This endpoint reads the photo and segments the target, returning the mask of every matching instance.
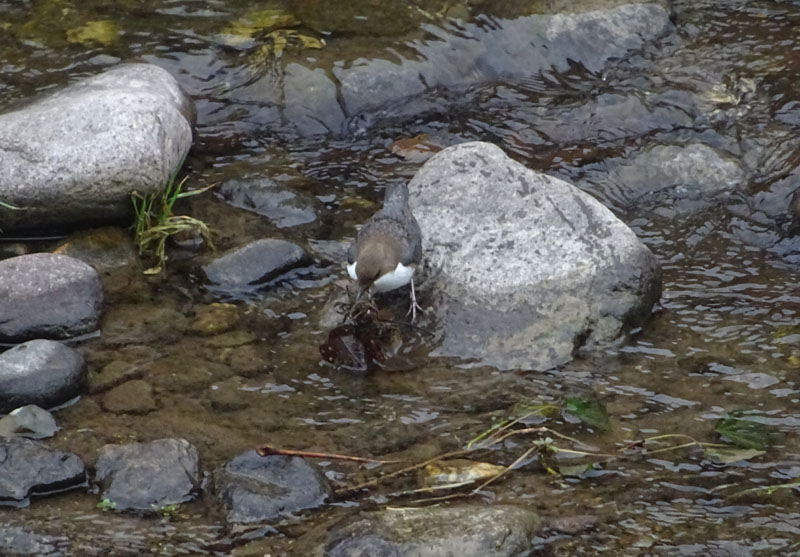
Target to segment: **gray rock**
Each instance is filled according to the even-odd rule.
[[[304,265],[311,260],[303,248],[291,242],[277,239],[262,239],[227,253],[203,267],[206,277],[215,290],[232,293],[237,292],[246,293],[267,285],[293,268]]]
[[[69,553],[70,544],[68,538],[61,536],[54,536],[37,534],[20,527],[10,526],[0,526],[0,555],[32,555],[45,557],[50,556],[61,556]]]
[[[457,357],[504,369],[516,368],[542,370],[568,362],[577,348],[592,348],[619,340],[626,331],[641,325],[660,296],[661,278],[658,261],[627,226],[595,199],[562,180],[531,171],[506,156],[498,147],[477,141],[448,148],[430,159],[410,182],[410,203],[422,229],[425,264],[432,275],[425,291],[430,292],[442,342],[432,355]]]
[[[193,103],[167,71],[151,64],[124,64],[69,86],[63,90],[23,108],[0,117],[0,199],[26,210],[12,211],[0,208],[0,219],[5,230],[120,218],[131,213],[130,192],[160,193],[191,147],[194,112]]]
[[[167,505],[188,502],[194,498],[200,487],[200,477],[197,450],[184,439],[164,439],[146,443],[134,443],[122,445],[106,445],[100,451],[96,465],[96,481],[102,486],[102,499],[108,499],[116,505],[115,510],[134,510],[155,512]]]
[[[45,494],[70,489],[84,484],[86,480],[85,466],[79,457],[74,454],[49,448],[41,442],[20,438],[0,439],[0,505],[28,506],[30,496],[36,494]]]
[[[227,516],[228,522],[247,523],[268,521],[304,510],[318,507],[325,503],[330,491],[327,481],[317,469],[303,459],[296,457],[274,456],[261,457],[254,451],[248,451],[237,456],[214,473],[217,495],[228,512]]]
[[[0,419],[0,437],[24,437],[34,439],[39,439],[52,437],[57,431],[61,429],[57,424],[51,413],[35,405],[26,405],[12,411],[6,416]]]
[[[34,340],[16,346],[0,355],[0,413],[6,413],[21,406],[32,404],[47,408],[63,403],[77,396],[85,385],[87,368],[83,357],[74,349],[55,341],[45,340]]]
[[[616,207],[622,209],[633,205],[659,208],[660,212],[668,212],[670,216],[698,211],[715,200],[719,194],[736,190],[744,183],[746,173],[739,162],[720,153],[714,148],[702,143],[692,143],[684,146],[658,145],[623,161],[611,161],[605,164],[609,167],[608,173],[592,172],[578,183],[582,186],[589,181],[592,188],[602,190],[605,198]]]
[[[38,338],[62,339],[95,331],[98,327],[103,301],[103,291],[97,272],[89,265],[71,257],[46,253],[37,253],[12,258],[0,261],[0,341],[15,342]]]
[[[245,179],[240,179],[227,181],[219,188],[219,192],[224,200],[233,206],[252,211],[266,217],[279,228],[284,228],[296,226],[312,222],[317,219],[312,200],[305,199],[296,193],[280,186],[272,179],[265,177],[253,177]]]
[[[397,557],[437,557],[445,555],[463,557],[505,557],[529,555],[532,547],[532,538],[541,530],[541,522],[536,514],[523,508],[506,505],[482,506],[474,505],[449,507],[400,508],[364,514],[355,519],[350,517],[337,523],[326,533],[322,542],[312,540],[313,533],[299,540],[298,553],[312,557],[364,557],[382,555]]]

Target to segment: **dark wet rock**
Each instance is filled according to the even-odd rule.
[[[5,170],[0,176],[0,199],[26,210],[12,211],[0,208],[0,216],[5,230],[120,218],[131,214],[130,192],[160,193],[191,147],[194,112],[193,103],[167,71],[150,64],[125,64],[71,85],[63,90],[14,112],[0,115],[0,166]]]
[[[16,556],[27,555],[33,555],[42,557],[67,555],[70,545],[68,538],[61,536],[41,535],[22,528],[13,526],[0,526],[0,555]]]
[[[605,164],[609,169],[607,173],[591,172],[578,183],[584,189],[599,190],[604,200],[616,208],[625,209],[634,205],[651,207],[655,206],[663,217],[696,212],[717,200],[720,194],[737,190],[745,181],[745,172],[740,163],[731,157],[726,156],[710,146],[702,143],[693,143],[684,146],[658,145],[623,161],[612,161]]]
[[[0,341],[15,342],[38,338],[63,339],[95,331],[98,327],[103,301],[103,291],[97,272],[87,264],[68,256],[45,253],[38,253],[11,258],[0,261]]]
[[[85,483],[86,475],[84,463],[74,454],[50,448],[40,442],[19,438],[0,440],[0,505],[10,505],[27,506],[30,496],[37,494],[45,494],[77,487]]]
[[[310,259],[303,248],[291,242],[277,239],[262,239],[227,253],[203,267],[206,276],[214,289],[228,293],[246,293],[267,285],[294,268],[308,263]]]
[[[316,220],[316,213],[313,207],[314,201],[280,185],[275,181],[267,177],[254,176],[249,178],[230,180],[220,186],[219,192],[223,199],[234,206],[254,212],[266,217],[279,228],[291,227],[309,223]]]
[[[48,408],[64,403],[78,395],[84,387],[86,378],[86,365],[82,356],[74,349],[55,341],[45,340],[34,340],[16,346],[0,355],[0,413],[5,413],[25,405],[34,404],[44,408]]]
[[[117,414],[130,414],[141,415],[146,414],[156,409],[156,405],[153,393],[153,388],[151,384],[142,380],[132,380],[115,387],[106,393],[101,404],[106,411]]]
[[[422,229],[425,264],[431,272],[431,282],[422,291],[423,300],[429,291],[442,340],[434,355],[453,356],[504,369],[547,369],[570,361],[578,348],[595,348],[618,340],[628,331],[643,324],[661,293],[661,274],[657,260],[628,227],[598,201],[564,181],[531,171],[508,157],[492,144],[473,142],[445,149],[425,164],[410,183],[411,205]]]
[[[57,424],[51,413],[35,405],[27,405],[14,410],[7,415],[0,419],[0,437],[24,437],[32,439],[40,439],[52,437],[57,431],[61,429]]]
[[[96,465],[96,481],[102,486],[102,499],[107,499],[116,504],[115,510],[155,511],[167,505],[188,502],[194,498],[200,487],[200,475],[197,450],[184,439],[163,439],[147,443],[134,443],[123,445],[106,445],[101,449]]]
[[[304,510],[318,507],[324,504],[331,491],[324,476],[312,465],[305,460],[297,457],[273,456],[261,457],[254,451],[248,451],[237,456],[215,472],[216,494],[228,512],[227,516],[228,522],[247,523],[268,521]]]
[[[445,555],[464,557],[504,557],[528,555],[532,547],[532,539],[541,529],[539,517],[534,513],[523,508],[506,505],[483,506],[475,505],[448,507],[398,508],[370,513],[363,513],[356,518],[348,517],[331,526],[321,540],[313,539],[318,535],[315,531],[301,538],[297,547],[299,553],[311,557],[361,557],[377,555],[390,555],[394,557],[437,557]]]

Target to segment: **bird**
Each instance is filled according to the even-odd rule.
[[[416,300],[413,275],[422,258],[422,236],[420,227],[409,206],[409,193],[407,183],[387,186],[383,207],[368,220],[358,232],[348,250],[347,271],[351,279],[357,281],[361,293],[371,288],[375,292],[383,292],[393,290],[411,282],[411,305],[409,309],[413,322],[416,316],[416,309],[421,309]]]

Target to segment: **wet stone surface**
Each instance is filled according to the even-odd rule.
[[[184,439],[164,439],[147,443],[135,443],[124,445],[107,445],[101,449],[97,460],[95,481],[101,486],[102,491],[101,498],[114,502],[116,511],[131,510],[149,512],[155,512],[167,505],[184,503],[193,499],[199,490],[200,484],[200,475],[197,450]]]
[[[291,242],[277,239],[262,239],[223,255],[202,268],[214,292],[241,294],[252,293],[260,287],[264,287],[292,269],[310,262],[308,255],[303,248]]]
[[[312,465],[303,459],[296,457],[274,456],[261,457],[254,451],[248,451],[237,456],[215,472],[215,482],[217,497],[226,509],[228,521],[234,523],[248,523],[269,521],[293,515],[301,511],[316,508],[324,504],[329,495],[329,486],[323,475]]]
[[[66,402],[79,394],[85,386],[87,366],[83,358],[75,349],[55,341],[47,340],[32,340],[17,346],[0,354],[0,413],[8,412],[18,407],[31,404],[47,408]]]
[[[81,486],[86,482],[86,473],[84,463],[74,454],[50,448],[42,442],[19,438],[0,439],[0,505],[25,506],[29,504],[29,496],[60,491]]]

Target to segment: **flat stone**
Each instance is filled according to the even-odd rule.
[[[41,442],[20,438],[0,439],[0,505],[28,506],[30,495],[62,491],[83,485],[86,480],[85,466],[79,457],[71,453],[49,448]]]
[[[215,472],[215,481],[217,497],[228,511],[227,518],[229,522],[238,523],[263,522],[291,515],[297,512],[318,507],[324,504],[330,493],[328,482],[316,468],[303,459],[297,457],[273,456],[261,457],[254,450],[240,454]]]
[[[597,200],[562,180],[529,170],[505,155],[496,145],[474,141],[445,149],[425,163],[409,184],[411,206],[422,228],[425,267],[433,272],[420,297],[429,292],[441,341],[432,355],[456,357],[503,369],[545,370],[570,361],[576,349],[591,349],[619,341],[630,330],[642,325],[661,294],[661,274],[657,259],[632,231]]]
[[[348,517],[327,528],[322,540],[316,539],[317,533],[313,532],[300,539],[296,548],[298,553],[310,557],[359,557],[371,555],[390,555],[394,557],[438,557],[442,556],[475,557],[508,557],[529,555],[532,549],[532,540],[541,529],[541,521],[534,512],[510,505],[480,505],[469,504],[447,507],[400,508],[361,514],[355,517]]]
[[[98,327],[103,301],[103,291],[98,274],[92,267],[76,259],[62,255],[39,253],[15,257],[0,261],[0,341],[15,342],[38,338],[63,339],[95,331]]]
[[[0,218],[4,230],[39,227],[124,218],[132,214],[130,195],[133,190],[145,195],[161,192],[176,169],[180,166],[191,146],[194,117],[194,104],[167,71],[152,64],[122,64],[104,73],[76,82],[56,93],[16,111],[0,115],[0,199],[24,210],[14,211],[0,208]]]
[[[261,287],[267,286],[295,267],[302,266],[310,261],[309,256],[303,248],[291,242],[277,239],[261,239],[232,251],[203,266],[203,270],[209,282],[214,290],[229,293],[250,293]]]
[[[96,480],[102,490],[101,499],[107,499],[116,504],[115,511],[134,510],[154,512],[167,505],[184,503],[193,500],[200,488],[200,475],[197,450],[184,439],[163,439],[147,443],[134,443],[123,445],[106,445],[100,451],[96,465]]]
[[[0,413],[6,413],[19,407],[32,404],[45,408],[50,408],[68,401],[79,394],[85,385],[86,377],[86,365],[82,356],[74,349],[55,341],[45,340],[33,340],[16,346],[0,355]]]
[[[156,403],[153,394],[153,388],[151,384],[142,380],[132,380],[115,387],[106,393],[101,404],[106,411],[117,414],[129,414],[144,415],[156,409]]]

